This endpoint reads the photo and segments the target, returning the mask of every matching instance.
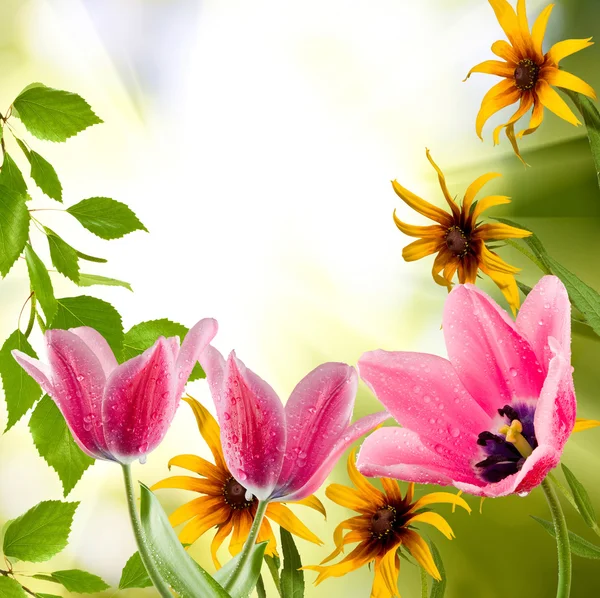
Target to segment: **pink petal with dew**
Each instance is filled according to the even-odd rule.
[[[95,458],[111,460],[112,456],[108,448],[104,432],[102,418],[102,400],[106,378],[101,363],[86,343],[78,335],[66,330],[54,329],[46,332],[45,336],[54,387],[52,397],[61,411],[75,439],[84,452]]]
[[[417,432],[423,443],[433,450],[441,446],[447,451],[455,455],[455,459],[469,459],[477,450],[477,438],[479,433],[489,428],[491,419],[467,392],[449,361],[435,355],[377,350],[363,354],[358,363],[360,375],[399,424]]]
[[[52,384],[52,375],[51,368],[47,365],[36,359],[18,350],[13,350],[12,353],[13,357],[26,372],[30,376],[38,383],[44,392],[51,396],[55,393]]]
[[[358,377],[354,368],[342,363],[326,363],[319,366],[300,381],[293,391],[285,407],[285,412],[287,435],[285,455],[277,487],[279,492],[289,493],[304,486],[331,452],[333,447],[349,425],[354,405],[358,382]]]
[[[94,329],[90,327],[69,328],[69,332],[79,337],[88,347],[97,358],[102,366],[106,379],[118,365],[117,361],[112,350],[103,336]]]
[[[444,451],[444,447],[440,445],[437,451],[424,444],[417,433],[406,428],[388,427],[376,431],[366,439],[361,448],[357,460],[357,468],[365,475],[371,477],[386,477],[419,483],[449,485],[459,480],[473,484],[479,483],[473,471],[468,457],[461,458]]]
[[[276,485],[282,466],[286,444],[286,430],[284,408],[278,396],[268,384],[245,366],[232,352],[226,364],[221,399],[217,401],[217,413],[221,430],[221,439],[226,462],[233,476],[254,495],[261,500],[267,499]]]
[[[144,459],[145,455],[155,449],[164,437],[171,423],[180,399],[174,392],[175,386],[174,376],[175,366],[172,352],[166,339],[161,336],[153,346],[140,355],[133,358],[120,365],[113,373],[107,382],[104,399],[103,416],[108,448],[120,463],[129,463],[137,459]]]
[[[389,413],[385,411],[366,416],[358,420],[346,429],[328,456],[303,487],[296,490],[290,494],[280,495],[275,490],[273,500],[282,502],[302,500],[317,491],[325,481],[340,458],[343,452],[353,443],[360,438],[374,429],[385,421],[390,418]]]
[[[546,371],[552,355],[548,342],[549,337],[555,337],[563,348],[566,360],[570,362],[571,326],[571,306],[567,292],[562,282],[556,276],[545,276],[536,284],[523,303],[516,320],[517,330],[527,339],[540,362]]]
[[[544,379],[543,370],[529,344],[501,312],[496,303],[472,285],[458,285],[448,296],[444,308],[443,327],[449,359],[463,384],[478,404],[493,418],[498,409],[516,399],[538,398]]]
[[[534,426],[537,440],[539,444],[546,444],[552,446],[560,453],[573,430],[576,418],[576,398],[574,389],[572,373],[573,369],[566,357],[562,348],[556,339],[550,337],[549,341],[550,349],[554,354],[549,363],[548,374],[539,398],[534,418]]]
[[[220,352],[211,345],[208,345],[200,355],[199,360],[202,367],[206,375],[207,382],[218,414],[222,408],[223,403],[224,385],[226,362]]]

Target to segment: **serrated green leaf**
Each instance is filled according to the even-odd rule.
[[[113,286],[117,286],[125,288],[129,290],[129,291],[133,291],[130,283],[116,279],[106,277],[92,274],[79,273],[79,280],[77,284],[82,287],[87,287],[95,285]]]
[[[430,598],[443,598],[445,594],[447,581],[446,580],[446,574],[441,556],[437,547],[433,542],[430,542],[431,549],[434,562],[440,572],[441,580],[437,580],[433,579],[432,585],[430,593]]]
[[[103,122],[92,110],[90,106],[83,98],[76,94],[51,88],[41,84],[35,84],[24,89],[13,103],[13,112],[22,122],[29,132],[40,139],[56,142],[63,142],[92,125]]]
[[[161,319],[146,321],[133,326],[130,330],[125,333],[123,343],[123,349],[121,361],[126,361],[142,353],[153,345],[160,336],[164,336],[166,338],[178,336],[182,343],[189,329],[183,325],[166,319]],[[189,378],[189,381],[205,378],[205,374],[200,365],[196,363]]]
[[[569,530],[569,540],[571,553],[584,558],[597,560],[600,559],[600,548],[574,533]],[[538,523],[554,538],[556,538],[555,528],[553,523],[535,516],[530,516]]]
[[[106,340],[115,354],[120,355],[122,350],[123,340],[123,328],[120,314],[112,305],[95,297],[83,296],[58,299],[58,309],[50,327],[55,328],[66,329],[83,326],[89,326],[98,331]]]
[[[27,598],[27,595],[20,584],[14,579],[4,576],[0,576],[0,596],[3,598]]]
[[[282,527],[280,527],[281,542],[283,557],[283,568],[281,572],[280,585],[281,586],[282,598],[303,598],[305,588],[304,575],[304,571],[300,570],[302,565],[299,553],[294,542],[292,534]]]
[[[259,575],[259,577],[256,585],[256,589],[257,597],[260,598],[267,598],[266,592],[262,575]]]
[[[39,598],[62,598],[62,597],[57,595],[45,593],[41,593],[39,592],[35,595]]]
[[[94,463],[93,459],[83,452],[75,442],[63,416],[53,400],[49,396],[44,395],[34,410],[29,423],[29,428],[35,445],[40,455],[57,473],[62,483],[65,497],[72,490],[88,467]]]
[[[10,351],[19,350],[32,357],[38,357],[24,335],[18,330],[10,335],[0,350],[0,370],[8,414],[8,420],[6,430],[10,429],[34,404],[42,394],[40,387],[23,369],[15,360]]]
[[[229,585],[230,579],[232,575],[239,567],[239,563],[241,555],[239,554],[229,561],[215,573],[214,578],[220,585],[226,588],[232,598],[246,598],[252,591],[255,587],[259,578],[267,542],[262,542],[259,544],[255,544],[250,555],[249,560],[241,573],[236,578],[232,586]]]
[[[76,250],[77,256],[82,259],[88,261],[98,263],[107,263],[108,260],[104,258],[101,258],[88,255]]]
[[[67,211],[79,221],[87,230],[100,237],[107,240],[119,238],[136,230],[148,231],[130,208],[123,203],[106,197],[93,197],[84,200],[68,208]]]
[[[40,189],[49,197],[57,201],[62,202],[62,187],[55,170],[51,164],[44,159],[41,155],[34,151],[30,151],[28,156],[31,166],[31,171],[30,175]]]
[[[39,303],[41,306],[48,321],[52,320],[57,312],[58,306],[54,293],[48,270],[39,257],[32,248],[30,244],[26,244],[25,255],[31,286]]]
[[[8,152],[5,152],[2,167],[0,174],[0,184],[14,191],[21,196],[25,196],[27,192],[27,186],[20,170]]]
[[[15,191],[0,185],[0,272],[3,277],[7,275],[11,268],[23,251],[28,238],[30,217],[22,196]]]
[[[140,556],[139,552],[135,552],[127,562],[123,570],[119,584],[119,589],[138,588],[145,588],[153,585],[151,580],[148,575],[145,567]]]
[[[79,264],[77,251],[50,229],[44,227],[47,237],[50,253],[51,261],[57,271],[76,283],[79,281]]]
[[[582,484],[565,464],[561,464],[562,469],[575,501],[579,512],[589,527],[593,528],[597,527],[596,514],[592,503],[588,493]]]
[[[50,574],[54,581],[64,586],[68,591],[78,593],[93,593],[100,592],[111,587],[99,577],[95,575],[81,570],[74,569],[72,570],[66,570],[56,571]]]
[[[57,583],[50,575],[42,574],[36,574],[32,576],[35,579]]]
[[[12,557],[31,562],[40,562],[48,560],[61,551],[66,547],[74,514],[79,502],[68,503],[54,500],[41,502],[19,517],[13,520],[6,530],[3,543],[4,554],[8,557]]]

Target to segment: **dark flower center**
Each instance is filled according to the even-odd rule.
[[[391,532],[396,522],[396,511],[392,506],[387,506],[375,512],[371,519],[371,531],[373,536],[380,538],[384,537]]]
[[[454,255],[462,257],[467,253],[469,246],[468,240],[464,232],[459,228],[455,226],[449,228],[446,234],[445,240],[448,248]]]
[[[515,84],[520,90],[525,91],[532,89],[537,82],[539,73],[539,66],[529,59],[524,59],[519,62],[514,71],[514,76]]]
[[[246,509],[252,506],[254,499],[248,501],[246,498],[247,489],[238,482],[231,476],[223,486],[223,495],[227,504],[232,508],[237,510]]]
[[[505,436],[487,431],[482,431],[478,437],[477,444],[482,447],[485,458],[474,465],[475,471],[480,478],[488,483],[495,483],[507,477],[520,471],[526,459],[512,443],[507,441]],[[514,421],[520,422],[522,427],[522,436],[534,450],[538,445],[535,433],[534,424],[535,406],[524,403],[515,403],[511,405],[506,405],[497,411],[510,425]]]

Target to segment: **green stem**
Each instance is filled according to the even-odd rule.
[[[279,573],[276,563],[274,558],[265,555],[264,559],[270,572],[279,595],[281,596],[281,589]]]
[[[558,577],[557,598],[569,598],[570,594],[571,578],[571,555],[568,529],[565,517],[557,495],[554,489],[546,477],[541,485],[546,497],[551,512],[555,530],[558,553]]]
[[[268,505],[268,501],[259,501],[257,507],[253,523],[248,536],[240,553],[237,565],[231,574],[229,578],[225,581],[224,588],[227,592],[231,589],[239,576],[244,570],[251,556],[252,552],[254,546]]]
[[[32,332],[35,321],[36,309],[36,304],[37,302],[35,293],[32,292],[31,299],[30,311],[30,315],[27,327],[24,335],[27,339]]]
[[[428,598],[428,583],[427,574],[423,567],[420,567],[421,589],[421,598]]]
[[[156,568],[150,555],[149,549],[146,543],[145,536],[137,511],[130,465],[126,464],[122,464],[126,492],[130,517],[133,530],[140,556],[148,574],[159,594],[164,598],[174,598],[168,586]]]

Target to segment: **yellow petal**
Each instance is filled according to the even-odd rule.
[[[448,264],[455,262],[457,258],[445,247],[443,247],[436,256],[432,269],[432,276],[434,280],[438,285],[446,287],[449,290],[451,290],[451,276],[449,280],[444,273],[444,277],[438,275],[443,269],[445,273]]]
[[[576,126],[581,124],[580,122],[565,102],[554,89],[553,90],[545,80],[541,79],[537,82],[536,92],[540,102],[547,108],[561,118]]]
[[[375,575],[374,582],[374,591],[371,593],[379,596],[399,596],[398,587],[398,570],[396,567],[396,551],[400,543],[390,546],[388,551],[383,556],[376,558],[374,570]],[[380,583],[384,587],[375,589],[375,585]]]
[[[235,513],[232,518],[233,522],[233,530],[231,539],[229,545],[229,551],[232,556],[236,556],[241,551],[245,541],[249,534],[253,520],[252,515],[245,509]]]
[[[514,130],[514,124],[510,123],[506,128],[506,135],[510,142],[512,147],[515,154],[523,164],[526,168],[528,165],[521,155],[518,145],[517,139]]]
[[[551,85],[575,91],[591,98],[596,99],[596,93],[592,87],[580,78],[568,72],[552,67],[550,67],[543,70],[543,76],[544,80]]]
[[[468,283],[475,284],[476,282],[479,265],[478,257],[469,254],[460,260],[458,266],[458,276],[460,284],[464,284]],[[475,243],[472,243],[471,245],[472,249]]]
[[[368,503],[372,504],[374,508],[385,505],[385,496],[363,476],[357,469],[355,464],[356,458],[356,449],[353,449],[349,455],[347,463],[347,469],[350,480],[356,488],[362,499]]]
[[[451,512],[454,513],[455,513],[456,507],[456,505],[452,505]],[[461,496],[463,493],[462,489],[461,491],[460,489],[457,494],[457,496]]]
[[[470,513],[471,509],[464,499],[457,495],[446,492],[434,492],[425,495],[416,501],[410,508],[409,512],[414,512],[422,508],[432,504],[450,504],[462,507],[465,510]]]
[[[257,536],[256,543],[268,542],[265,552],[268,556],[273,556],[277,554],[276,545],[277,547],[276,539],[269,521],[265,516],[262,522],[259,532]]]
[[[404,500],[405,500],[406,504],[410,504],[412,502],[414,495],[414,490],[415,486],[414,482],[410,482],[407,486],[407,492],[406,492]]]
[[[267,506],[266,516],[271,519],[291,533],[299,537],[319,545],[324,544],[314,533],[310,531],[290,509],[281,503],[276,503],[272,502]]]
[[[523,38],[518,17],[511,5],[505,0],[488,0],[495,13],[498,21],[505,33],[508,39],[518,53],[523,57],[526,53],[526,47]]]
[[[175,466],[183,468],[218,482],[224,483],[230,476],[229,472],[219,470],[215,465],[204,459],[195,455],[179,455],[171,459],[168,464],[169,469],[170,467]]]
[[[532,32],[532,40],[533,48],[537,58],[539,59],[543,58],[543,42],[549,18],[555,4],[549,4],[540,14],[533,25]]]
[[[472,203],[476,196],[487,183],[495,178],[502,176],[500,173],[495,173],[491,172],[483,175],[479,177],[472,183],[468,187],[464,197],[462,209],[464,214],[468,216],[471,208]]]
[[[558,65],[562,59],[593,45],[592,38],[591,37],[586,39],[574,39],[561,41],[553,45],[547,54],[547,59],[556,65]]]
[[[334,530],[333,537],[336,548],[333,552],[322,561],[321,564],[328,562],[343,552],[343,547],[350,542],[345,540],[344,534],[344,530],[350,530],[359,532],[363,537],[363,539],[368,539],[370,536],[370,516],[367,520],[365,516],[358,516],[342,521]]]
[[[426,156],[428,160],[435,170],[438,176],[438,180],[443,193],[446,200],[456,220],[459,217],[460,211],[457,205],[450,195],[446,182],[444,174],[435,162],[431,156],[429,149],[426,149]]]
[[[452,222],[452,219],[450,215],[439,208],[417,196],[394,180],[392,183],[394,190],[399,197],[410,207],[422,215],[435,221],[444,226],[450,226]]]
[[[493,196],[488,196],[478,201],[474,209],[471,217],[473,222],[477,222],[482,213],[488,209],[500,205],[507,204],[511,202],[510,198],[506,196],[501,196],[495,195]]]
[[[513,80],[504,79],[489,90],[484,97],[478,114],[476,120],[476,131],[478,136],[482,139],[482,131],[485,124],[489,118],[502,109],[514,103],[519,100],[521,93],[515,85]]]
[[[520,305],[520,298],[514,274],[503,272],[489,267],[486,263],[482,263],[480,266],[481,271],[488,275],[498,287],[506,299],[514,316],[516,316],[516,313]]]
[[[543,120],[544,112],[544,106],[539,100],[534,101],[534,106],[528,128],[518,133],[518,137],[521,138],[525,135],[533,134],[541,124]]]
[[[600,421],[580,418],[577,418],[575,425],[572,432],[578,432],[594,428],[600,426]]]
[[[490,74],[503,77],[508,77],[512,78],[514,75],[515,66],[507,62],[503,62],[494,60],[488,60],[478,64],[471,69],[464,80],[465,81],[474,73],[479,73]]]
[[[437,239],[420,239],[415,241],[404,247],[402,253],[404,260],[408,262],[417,260],[437,252],[444,246],[444,242]]]
[[[231,532],[233,524],[231,518],[228,521],[219,527],[211,543],[211,554],[215,567],[217,570],[221,568],[221,564],[218,558],[217,553],[220,547],[226,538]]]
[[[310,495],[304,499],[298,501],[294,501],[293,504],[303,505],[313,509],[319,512],[326,518],[327,516],[326,510],[322,502],[314,495]]]
[[[515,50],[506,40],[500,40],[493,43],[491,47],[491,51],[498,56],[511,64],[513,71],[520,59]]]
[[[426,523],[435,527],[450,540],[455,537],[451,527],[443,517],[437,513],[433,512],[424,512],[415,515],[409,519],[407,523],[411,525],[418,522]]]
[[[501,223],[491,223],[478,226],[471,237],[487,241],[488,240],[498,240],[516,238],[523,238],[531,236],[531,232]]]
[[[330,484],[325,491],[327,497],[339,505],[361,513],[373,513],[373,508],[370,502],[366,500],[359,494],[355,491],[347,487],[340,484]]]
[[[204,496],[193,500],[177,508],[169,517],[169,521],[172,527],[175,527],[196,516],[203,516],[213,510],[226,505],[222,497],[214,497]]]
[[[434,560],[428,545],[417,533],[409,529],[404,529],[402,536],[404,545],[408,549],[415,560],[434,578],[441,581],[441,576]]]
[[[202,535],[211,528],[227,520],[229,513],[229,508],[217,508],[201,516],[198,516],[191,520],[183,529],[179,535],[179,540],[185,544],[192,544]]]
[[[340,577],[361,567],[375,558],[376,552],[370,544],[365,542],[360,544],[341,561],[334,565],[329,566],[315,565],[310,565],[302,567],[303,570],[310,570],[319,571],[319,576],[315,582],[315,586],[330,577]]]
[[[507,122],[496,127],[493,133],[493,139],[494,145],[499,144],[499,137],[501,130],[516,122],[527,113],[533,104],[533,95],[531,92],[527,92],[522,95],[519,107],[515,113],[510,118]]]
[[[151,490],[164,489],[182,489],[215,496],[222,494],[223,486],[211,480],[204,479],[185,476],[171,476],[173,477],[166,478],[158,482],[151,487]]]
[[[481,258],[482,264],[501,273],[513,275],[521,271],[520,269],[510,265],[503,260],[495,253],[491,251],[483,244],[481,254]]]
[[[531,34],[530,34],[526,11],[526,0],[517,0],[517,18],[519,26],[519,30],[521,42],[523,43],[526,50],[530,51],[533,49],[532,46]]]
[[[400,503],[402,500],[402,496],[400,488],[397,480],[386,478],[380,478],[384,491],[388,498],[388,502]]]
[[[395,224],[400,231],[409,236],[421,238],[429,238],[442,237],[444,234],[444,228],[438,225],[424,226],[416,226],[407,224],[400,220],[396,215],[396,211],[394,210],[393,216]]]

